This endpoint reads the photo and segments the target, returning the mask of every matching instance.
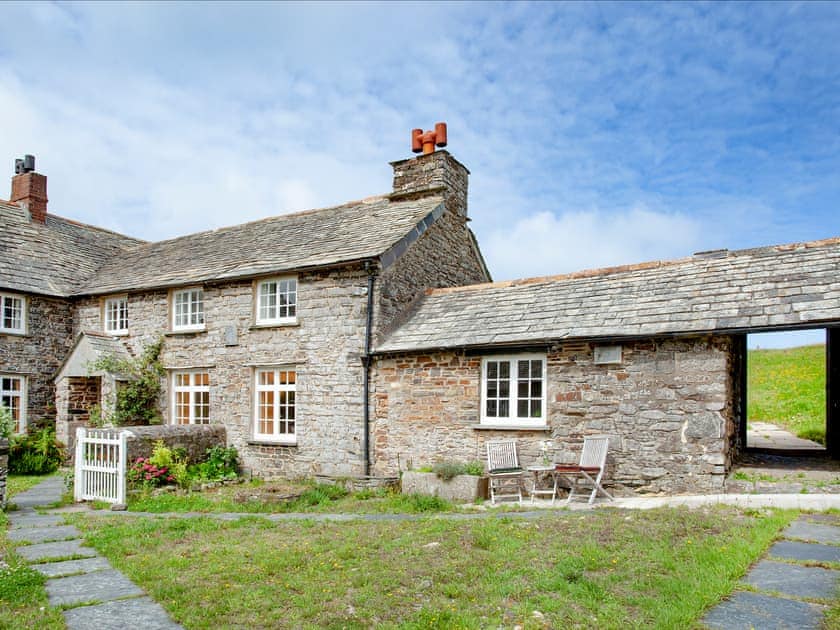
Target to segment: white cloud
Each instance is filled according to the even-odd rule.
[[[699,240],[700,224],[685,216],[663,214],[640,208],[619,213],[606,213],[597,210],[566,213],[558,216],[548,212],[540,212],[516,221],[510,229],[496,229],[482,242],[485,255],[496,280],[557,274],[572,271],[661,259],[675,258],[691,254]]]

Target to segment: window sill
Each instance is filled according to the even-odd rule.
[[[163,333],[165,337],[182,336],[195,336],[208,333],[206,328],[202,328],[200,329],[169,330]]]
[[[5,329],[0,329],[0,335],[4,335],[22,337],[27,336],[26,331],[21,331]]]
[[[252,439],[247,441],[248,446],[258,446],[281,447],[297,447],[297,442],[262,440]]]
[[[122,337],[129,336],[129,331],[110,331],[107,330],[103,331],[105,335],[108,335],[114,337]]]
[[[283,322],[265,323],[260,323],[249,326],[249,330],[253,331],[256,330],[276,328],[291,327],[296,327],[300,326],[300,320],[296,320],[294,321]]]
[[[529,425],[503,424],[474,424],[469,427],[475,430],[498,430],[521,431],[550,432],[550,427],[546,425],[539,426]]]

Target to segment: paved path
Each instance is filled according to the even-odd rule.
[[[151,599],[123,574],[112,567],[106,558],[100,556],[91,548],[82,546],[81,535],[75,527],[66,525],[60,515],[39,513],[36,509],[59,501],[65,486],[62,477],[51,477],[29,490],[15,495],[11,500],[19,509],[8,513],[11,527],[7,534],[10,540],[20,543],[31,543],[17,547],[16,551],[29,562],[34,569],[47,576],[46,588],[50,605],[67,608],[63,612],[69,630],[121,630],[132,627],[139,627],[145,630],[166,630],[183,628],[170,619],[162,607]]]
[[[772,423],[753,421],[748,424],[747,441],[747,446],[751,448],[761,448],[791,450],[824,450],[823,446],[819,443],[797,437],[788,431]]]
[[[833,514],[803,514],[783,532],[783,538],[771,547],[764,558],[754,565],[741,582],[751,591],[737,590],[726,600],[710,611],[702,621],[709,627],[731,630],[759,628],[769,630],[794,628],[799,630],[820,629],[826,606],[835,599],[840,581],[840,571],[818,565],[828,563],[840,563],[840,516]]]

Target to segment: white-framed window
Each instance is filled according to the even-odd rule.
[[[18,334],[24,334],[26,325],[26,301],[23,296],[10,294],[0,293],[0,332]]]
[[[546,362],[544,354],[523,354],[519,355],[486,357],[482,362],[481,422],[485,424],[510,424],[526,426],[544,426],[546,422]]]
[[[0,375],[0,403],[9,409],[15,422],[14,433],[23,433],[26,428],[26,378],[21,376]]]
[[[261,280],[257,282],[257,288],[256,305],[257,309],[256,324],[273,324],[292,323],[296,321],[297,288],[297,280],[294,276]]]
[[[128,300],[127,296],[119,296],[117,297],[107,298],[104,303],[104,326],[105,332],[116,334],[126,334],[128,331]]]
[[[202,330],[205,326],[203,296],[203,290],[200,288],[191,288],[173,292],[172,297],[172,330]]]
[[[255,415],[254,439],[292,444],[296,443],[296,372],[294,368],[282,367],[280,368],[258,368],[255,372]]]
[[[209,373],[204,371],[173,372],[172,383],[172,403],[171,424],[209,424],[210,413]]]

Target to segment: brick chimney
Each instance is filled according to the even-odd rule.
[[[422,130],[416,129],[412,131],[412,148],[416,153],[420,150],[428,151],[414,158],[391,162],[394,171],[392,199],[403,199],[440,193],[444,198],[447,209],[458,215],[467,217],[468,169],[444,150],[434,150],[434,132],[427,132],[423,135]],[[438,135],[437,146],[446,146],[446,124],[438,123],[435,128]],[[432,135],[432,143],[422,141]]]
[[[11,194],[10,201],[28,210],[31,220],[42,224],[46,223],[47,205],[48,201],[47,194],[47,176],[35,172],[35,157],[27,154],[23,159],[15,159],[15,174],[12,179]]]

